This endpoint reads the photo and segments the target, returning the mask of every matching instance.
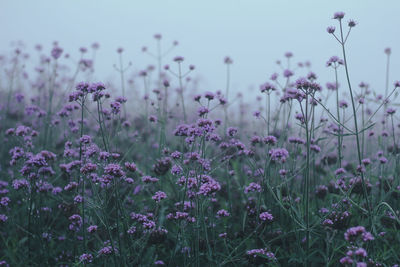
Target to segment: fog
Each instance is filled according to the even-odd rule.
[[[113,66],[118,60],[116,49],[122,46],[125,50],[123,60],[132,62],[132,71],[138,71],[155,62],[152,58],[141,52],[142,46],[148,46],[150,51],[154,50],[156,42],[153,38],[154,33],[162,34],[163,48],[167,49],[174,40],[179,41],[179,45],[163,61],[168,64],[175,55],[185,56],[185,64],[193,64],[197,67],[192,76],[201,78],[201,89],[214,91],[225,87],[225,68],[223,58],[229,55],[233,60],[231,81],[232,91],[251,95],[250,87],[256,87],[267,80],[272,73],[281,69],[275,63],[277,59],[282,59],[285,52],[290,51],[294,53],[293,62],[309,60],[322,85],[333,80],[332,70],[324,66],[328,58],[341,52],[339,45],[326,31],[327,26],[337,25],[337,21],[332,19],[333,13],[340,10],[346,13],[345,20],[354,19],[358,24],[352,31],[347,44],[349,65],[352,82],[358,84],[361,80],[369,83],[373,89],[384,93],[386,56],[383,51],[387,46],[392,48],[390,80],[400,79],[399,27],[400,23],[400,1],[345,0],[335,1],[310,1],[212,0],[195,1],[161,0],[132,1],[78,0],[61,1],[49,0],[30,1],[16,0],[2,0],[0,4],[1,54],[9,53],[16,41],[22,41],[28,50],[33,50],[34,45],[39,43],[43,45],[46,51],[50,51],[54,40],[65,50],[77,58],[81,46],[89,47],[94,42],[101,44],[96,59],[96,79],[101,80],[113,79],[117,74]],[[341,79],[345,78],[341,72]]]

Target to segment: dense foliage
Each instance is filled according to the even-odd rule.
[[[121,84],[93,82],[95,57],[99,44],[92,45],[92,57],[86,48],[80,48],[81,56],[74,71],[70,71],[66,62],[71,59],[56,42],[48,55],[37,45],[40,61],[32,72],[27,71],[26,65],[34,60],[21,49],[1,57],[0,128],[0,266],[150,266],[154,265],[191,266],[394,266],[400,262],[400,206],[399,121],[394,108],[400,82],[387,81],[385,92],[375,91],[363,82],[357,88],[352,87],[345,52],[350,30],[356,26],[355,21],[344,22],[344,13],[338,12],[333,16],[340,28],[328,27],[327,31],[339,44],[342,54],[329,59],[326,66],[332,69],[334,81],[321,86],[309,62],[293,64],[293,53],[285,53],[286,63],[278,61],[283,73],[273,73],[269,81],[261,85],[256,100],[250,103],[239,93],[235,98],[229,95],[230,70],[234,61],[228,57],[223,60],[227,71],[227,84],[224,92],[204,92],[192,77],[195,66],[187,66],[183,57],[175,57],[170,65],[162,65],[177,42],[165,54],[161,49],[162,35],[154,35],[158,49],[154,55],[145,47],[142,51],[154,57],[156,64],[138,73],[130,73],[129,66],[123,65],[123,48],[118,49],[119,65],[115,67],[121,78]],[[389,61],[391,50],[386,48],[385,53]]]

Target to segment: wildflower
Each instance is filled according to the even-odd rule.
[[[350,28],[355,27],[357,23],[353,20],[349,20],[348,25]]]
[[[227,135],[231,137],[235,136],[237,134],[238,130],[238,129],[233,127],[229,127],[227,130]]]
[[[364,158],[366,159],[362,159],[362,164],[366,166],[367,166],[371,164],[371,160],[368,158]]]
[[[367,241],[374,240],[374,238],[371,233],[366,231],[366,229],[362,226],[358,226],[354,227],[348,228],[344,235],[345,239],[350,242],[354,242],[355,241],[360,237],[362,241],[366,242]]]
[[[233,62],[233,60],[228,56],[227,55],[224,59],[224,63],[228,65],[232,64]]]
[[[204,107],[200,107],[198,110],[198,114],[199,116],[203,116],[208,113],[209,113],[209,112],[208,108]]]
[[[116,177],[120,177],[125,176],[125,173],[122,169],[122,168],[119,164],[115,164],[111,163],[112,164],[108,164],[104,169],[104,172],[109,175],[115,176]]]
[[[74,197],[74,203],[76,204],[84,202],[83,201],[83,197],[80,195],[78,195]]]
[[[159,179],[149,176],[143,176],[142,179],[143,182],[146,183],[154,183],[158,181]]]
[[[294,75],[294,74],[291,70],[285,69],[287,70],[284,70],[283,74],[285,78],[288,78]]]
[[[137,227],[133,226],[131,227],[127,230],[127,232],[128,234],[133,235],[135,232],[136,234],[136,228]]]
[[[103,255],[109,255],[113,252],[112,247],[111,245],[107,246],[106,246],[102,248],[98,251],[98,255],[100,256]]]
[[[339,101],[339,107],[342,108],[347,108],[348,107],[348,103],[344,100],[340,100],[342,101]]]
[[[227,233],[225,232],[223,233],[221,233],[217,236],[221,238],[226,238],[227,237]]]
[[[61,55],[63,51],[63,49],[57,46],[53,47],[53,48],[51,52],[51,54],[54,59],[58,59]]]
[[[5,222],[9,219],[8,218],[5,214],[0,214],[0,222],[4,223]]]
[[[78,232],[82,224],[82,219],[80,215],[76,214],[75,214],[69,217],[70,222],[69,229],[69,230],[73,231]]]
[[[82,254],[79,258],[80,262],[85,263],[83,264],[91,263],[93,259],[93,258],[92,254],[87,254],[86,253]]]
[[[388,158],[386,158],[382,156],[383,157],[381,157],[378,159],[381,164],[386,164],[388,160],[386,159]]]
[[[185,58],[181,56],[177,56],[172,60],[179,63],[183,61],[184,59]]]
[[[97,165],[93,163],[89,163],[91,162],[87,163],[80,169],[81,173],[86,174],[93,172],[97,170]]]
[[[262,212],[261,214],[260,212],[259,218],[263,221],[268,222],[272,222],[274,218],[275,217],[271,216],[273,215],[267,212]]]
[[[353,261],[350,257],[346,256],[347,257],[344,257],[340,259],[340,263],[344,265],[349,264],[351,265],[353,262]]]
[[[250,186],[248,186],[244,189],[244,193],[246,194],[250,192],[261,192],[262,190],[261,186],[258,184],[253,182],[248,185]]]
[[[366,257],[367,257],[367,253],[365,249],[361,248],[359,248],[354,252],[357,256]]]
[[[220,184],[215,180],[209,176],[207,175],[202,175],[201,179],[202,177],[203,184],[201,185],[197,194],[206,196],[211,194],[220,190],[221,188]]]
[[[312,144],[311,146],[310,144],[310,149],[315,152],[318,153],[322,150],[321,149],[318,145]]]
[[[17,179],[13,181],[12,185],[15,190],[18,190],[22,188],[28,188],[29,184],[29,182],[25,179]]]
[[[267,262],[271,262],[276,261],[276,257],[275,257],[274,253],[270,252],[266,249],[254,249],[246,251],[246,254],[250,262],[251,262],[258,265],[263,264]]]
[[[227,217],[230,216],[230,213],[227,211],[223,209],[219,210],[217,212],[217,218],[223,217]]]
[[[332,90],[333,91],[338,89],[337,87],[339,86],[335,83],[328,82],[327,84],[326,82],[326,87],[328,90]]]
[[[269,150],[269,154],[273,162],[284,163],[289,155],[289,152],[284,148],[275,148],[277,149],[273,149]]]
[[[285,55],[286,58],[290,58],[293,57],[293,53],[291,52],[286,52]]]
[[[303,139],[298,137],[289,137],[288,139],[289,143],[296,144],[303,144],[303,146],[306,142],[307,141]]]
[[[113,114],[119,114],[121,110],[121,103],[117,101],[113,102],[110,105],[111,109]]]
[[[392,108],[388,108],[386,111],[387,115],[391,115],[395,114],[396,110]]]
[[[97,231],[98,227],[97,225],[90,225],[87,229],[87,230],[89,233],[93,233]]]
[[[279,73],[274,73],[270,76],[270,80],[275,81],[276,81],[279,75],[277,74]]]
[[[152,115],[149,116],[149,121],[152,122],[157,123],[158,120],[157,117],[158,116]]]
[[[327,31],[329,34],[333,34],[335,31],[335,27],[334,26],[330,26],[327,28]]]
[[[152,195],[152,199],[156,201],[158,203],[162,200],[166,198],[167,198],[167,197],[166,193],[161,191],[157,191],[153,197]]]
[[[333,19],[338,19],[339,21],[344,18],[345,13],[343,12],[338,12],[334,13]]]
[[[263,94],[265,92],[269,93],[271,91],[275,91],[276,89],[277,88],[273,85],[267,82],[261,85],[260,86],[260,90]]]

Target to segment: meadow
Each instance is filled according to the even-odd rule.
[[[389,78],[391,48],[382,51],[382,57],[387,57],[386,86],[375,90],[365,82],[352,81],[346,53],[353,31],[357,31],[357,23],[342,12],[336,12],[326,31],[339,46],[341,54],[323,58],[332,74],[332,81],[321,83],[310,62],[297,62],[294,54],[288,51],[277,63],[282,72],[271,74],[251,97],[244,91],[235,95],[230,84],[234,58],[221,58],[221,68],[226,68],[226,87],[219,91],[205,90],[193,77],[197,70],[182,56],[173,55],[178,42],[166,44],[161,34],[154,35],[155,51],[143,46],[142,52],[149,55],[149,67],[134,73],[122,47],[114,51],[119,63],[114,66],[119,83],[95,80],[96,52],[102,47],[96,42],[90,48],[80,47],[80,58],[74,59],[55,41],[50,52],[37,45],[32,55],[20,48],[0,57],[0,266],[325,266],[398,266],[400,262],[400,130],[400,121],[396,111],[400,82]]]

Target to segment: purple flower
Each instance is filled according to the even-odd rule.
[[[359,248],[354,252],[357,256],[366,257],[367,257],[367,253],[365,249],[361,248]]]
[[[82,254],[79,258],[80,262],[87,264],[85,263],[91,263],[93,259],[93,258],[92,254],[87,254],[86,253]]]
[[[74,203],[76,204],[84,202],[83,201],[83,197],[80,195],[78,195],[74,197]]]
[[[334,26],[330,26],[327,28],[327,31],[329,34],[333,34],[335,31],[335,27]]]
[[[88,144],[91,143],[92,140],[90,136],[86,135],[84,135],[79,139],[80,143],[84,144]]]
[[[355,241],[360,237],[363,242],[374,240],[374,238],[371,233],[366,231],[366,229],[362,226],[357,226],[355,227],[348,228],[344,235],[345,239],[350,242],[354,242]]]
[[[338,12],[334,13],[333,19],[336,19],[340,20],[344,18],[345,14],[344,12]]]
[[[261,186],[259,184],[252,182],[248,185],[250,186],[245,187],[244,192],[246,194],[250,192],[261,192],[262,190]]]
[[[143,176],[142,179],[143,182],[146,183],[154,183],[158,181],[160,179],[149,176]]]
[[[177,56],[172,60],[179,63],[183,61],[184,59],[185,58],[181,56]]]
[[[121,177],[125,176],[125,172],[123,171],[121,166],[119,164],[115,164],[111,163],[112,164],[108,164],[104,169],[104,172],[109,175],[111,175],[115,177]]]
[[[388,115],[392,115],[395,114],[396,110],[392,108],[388,108],[386,111],[386,112]]]
[[[51,54],[54,59],[58,59],[61,55],[63,51],[63,49],[57,46],[53,47],[53,48],[51,52]]]
[[[87,163],[80,169],[81,173],[86,174],[93,172],[95,172],[97,169],[97,165],[93,163],[89,163],[91,162]]]
[[[97,225],[90,225],[87,229],[87,230],[89,233],[93,233],[97,231],[98,227]]]
[[[153,115],[150,115],[149,117],[149,121],[152,122],[157,123],[158,120],[157,116]]]
[[[5,222],[9,219],[8,218],[5,214],[0,214],[0,222],[4,223]]]
[[[222,210],[218,210],[217,213],[217,218],[224,217],[229,217],[230,215],[230,213],[224,209],[220,209]]]
[[[348,25],[348,26],[352,28],[353,27],[355,27],[357,23],[353,20],[349,20]]]
[[[348,103],[344,100],[340,100],[342,101],[339,101],[339,107],[342,108],[347,108],[348,107]]]
[[[107,246],[106,246],[102,248],[98,251],[98,255],[100,256],[105,255],[109,255],[113,252],[112,247],[111,245]]]
[[[260,212],[259,218],[263,221],[268,222],[272,222],[274,218],[275,217],[271,216],[273,215],[267,212],[262,212],[261,214]]]
[[[294,75],[294,74],[291,70],[287,69],[285,70],[284,70],[283,74],[285,78],[288,78]]]
[[[117,115],[118,114],[120,113],[121,109],[121,103],[117,101],[116,101],[114,102],[113,102],[110,104],[111,110],[112,113]]]
[[[276,261],[276,257],[275,257],[274,253],[270,252],[265,248],[266,249],[256,249],[248,250],[246,253],[247,257],[248,257],[250,262],[254,263],[257,265],[263,264],[267,262]]]
[[[228,65],[233,63],[233,60],[228,56],[227,55],[224,59],[224,63]]]
[[[209,113],[209,109],[205,107],[200,107],[198,110],[198,115],[201,117],[208,113]]]
[[[261,85],[260,86],[260,90],[263,94],[265,92],[269,93],[271,91],[275,91],[276,89],[277,88],[273,85],[267,82]]]
[[[284,163],[289,155],[289,152],[284,148],[275,148],[277,149],[273,149],[269,150],[269,154],[273,162]]]
[[[82,224],[82,219],[80,215],[76,214],[75,214],[69,217],[70,222],[69,229],[69,230],[77,232],[79,231]]]
[[[238,130],[237,128],[233,127],[229,127],[227,130],[227,135],[231,137],[235,136],[237,134]]]
[[[165,192],[161,191],[158,191],[155,193],[156,194],[152,196],[153,201],[154,200],[158,203],[162,200],[166,198],[167,198],[167,196]]]

